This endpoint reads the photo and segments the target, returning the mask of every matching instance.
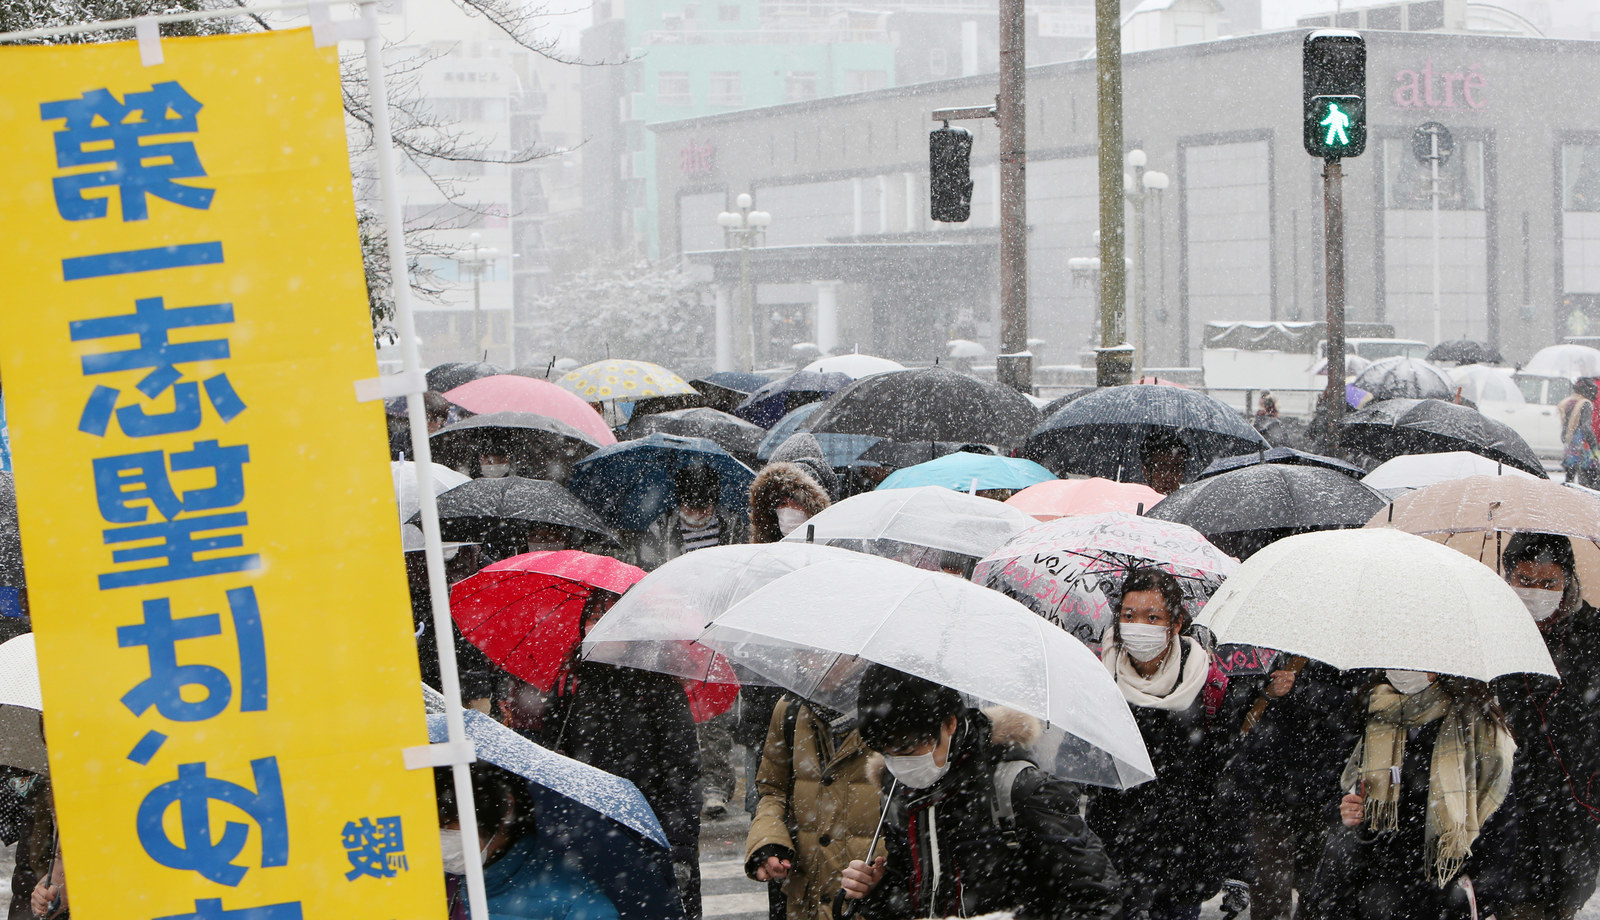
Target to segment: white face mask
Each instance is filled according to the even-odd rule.
[[[899,782],[912,789],[925,789],[931,787],[946,775],[950,767],[950,758],[947,752],[946,763],[942,766],[936,765],[933,750],[926,754],[901,756],[884,755],[885,763],[888,769]]]
[[[1563,598],[1563,592],[1559,591],[1513,585],[1513,590],[1522,601],[1536,622],[1544,622],[1554,615]]]
[[[679,514],[680,519],[685,526],[691,529],[701,529],[709,525],[714,516],[714,510],[699,514],[690,514],[680,509]]]
[[[466,864],[464,846],[461,831],[457,829],[446,829],[440,828],[440,836],[444,871],[449,874],[462,875],[466,874]]]
[[[1426,673],[1412,670],[1389,669],[1385,671],[1387,680],[1398,691],[1406,695],[1413,695],[1427,689],[1430,685],[1431,681]]]
[[[1135,660],[1142,663],[1148,662],[1158,657],[1171,646],[1171,637],[1168,627],[1150,624],[1123,623],[1118,626],[1121,647]]]
[[[480,468],[483,478],[503,478],[508,476],[510,472],[510,466],[507,462],[497,464],[480,464]]]
[[[801,526],[810,516],[804,511],[796,508],[782,507],[775,510],[776,519],[780,533],[785,536],[789,535]]]

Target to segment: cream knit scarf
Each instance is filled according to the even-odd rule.
[[[1176,637],[1156,672],[1147,678],[1138,673],[1133,659],[1116,643],[1107,646],[1103,654],[1103,662],[1128,702],[1140,707],[1178,711],[1187,710],[1203,688],[1209,673],[1210,657],[1204,647],[1193,637]],[[1188,655],[1184,655],[1180,643],[1188,644]]]
[[[1400,767],[1403,763],[1408,729],[1440,721],[1429,773],[1424,847],[1433,881],[1442,888],[1460,872],[1482,827],[1508,794],[1515,743],[1501,724],[1474,705],[1457,702],[1437,684],[1409,697],[1383,683],[1371,691],[1364,735],[1346,765],[1342,782],[1346,789],[1359,789],[1364,796],[1365,823],[1375,831],[1395,830],[1399,827]]]

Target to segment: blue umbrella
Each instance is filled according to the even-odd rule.
[[[1028,438],[1025,454],[1060,474],[1075,473],[1127,482],[1143,482],[1140,448],[1149,436],[1160,431],[1175,433],[1190,449],[1185,479],[1191,479],[1217,458],[1261,450],[1270,446],[1238,411],[1205,394],[1174,386],[1133,384],[1099,389],[1071,401],[1046,419]]]
[[[769,383],[751,394],[746,400],[733,410],[733,414],[764,427],[771,427],[789,412],[802,405],[822,400],[852,383],[854,379],[842,373],[801,371],[782,379]]]
[[[1016,490],[1057,478],[1049,470],[1031,460],[965,452],[957,452],[929,461],[895,471],[879,485],[878,489],[913,488],[923,486],[935,486],[962,491],[998,489]]]
[[[1196,479],[1203,479],[1236,469],[1263,463],[1272,463],[1319,467],[1335,470],[1360,479],[1366,472],[1359,467],[1341,460],[1285,447],[1274,447],[1265,451],[1220,458],[1211,463]]]
[[[748,495],[756,474],[711,440],[654,433],[643,438],[607,446],[576,463],[567,488],[612,525],[624,530],[643,531],[674,504],[674,474],[679,468],[697,465],[708,466],[720,475],[720,507],[747,515]]]
[[[656,816],[641,792],[631,781],[554,752],[537,744],[478,711],[464,710],[466,738],[472,742],[480,759],[554,791],[634,830],[664,848],[670,846]],[[427,715],[430,743],[447,742],[446,715],[430,711]]]
[[[860,465],[862,454],[879,442],[880,438],[864,435],[849,435],[828,433],[812,434],[817,440],[829,465],[837,469]],[[813,402],[794,409],[773,425],[759,446],[756,455],[762,461],[769,460],[778,447],[794,434],[805,429],[805,421],[823,406],[823,402]]]

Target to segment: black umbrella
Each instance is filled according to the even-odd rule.
[[[1366,471],[1353,464],[1334,458],[1284,447],[1273,447],[1264,451],[1220,458],[1212,462],[1195,480],[1203,479],[1256,464],[1279,464],[1314,467],[1335,470],[1357,478],[1364,476]]]
[[[1393,357],[1377,361],[1361,372],[1352,382],[1355,386],[1372,394],[1374,400],[1405,399],[1450,399],[1455,395],[1456,385],[1439,369],[1424,361],[1403,357]]]
[[[1060,475],[1075,473],[1127,482],[1143,482],[1140,449],[1148,437],[1159,431],[1174,432],[1190,448],[1185,479],[1193,479],[1216,458],[1263,450],[1270,446],[1239,412],[1216,399],[1195,391],[1173,386],[1136,384],[1103,388],[1075,399],[1044,421],[1028,439],[1025,454]]]
[[[1097,391],[1098,387],[1084,387],[1054,399],[1041,408],[1041,412],[1044,418],[1049,418],[1062,408],[1077,399]]]
[[[1184,486],[1157,504],[1147,513],[1149,517],[1185,524],[1197,530],[1225,552],[1243,558],[1268,543],[1296,533],[1362,526],[1388,502],[1385,496],[1346,474],[1332,469],[1274,463],[1261,463],[1225,472]]]
[[[1347,449],[1358,451],[1381,461],[1408,454],[1468,451],[1545,478],[1543,466],[1523,438],[1507,425],[1488,418],[1475,409],[1441,400],[1393,399],[1372,404],[1342,419],[1341,441]]]
[[[656,432],[680,436],[705,438],[712,441],[734,455],[754,459],[760,445],[767,432],[761,427],[722,411],[708,408],[692,408],[644,415],[635,414],[624,431],[627,439],[640,438]]]
[[[978,380],[938,366],[877,374],[857,380],[837,393],[806,424],[813,433],[863,434],[903,442],[934,441],[987,444],[1008,447],[1019,446],[1039,422],[1039,412],[1027,398],[1011,388]]]
[[[442,393],[469,382],[485,377],[505,373],[504,370],[492,364],[481,362],[446,362],[426,371],[427,389]]]
[[[13,473],[0,470],[0,617],[22,617],[26,611],[23,604],[26,587]],[[0,639],[9,639],[17,633],[0,626]]]
[[[430,443],[437,462],[456,468],[470,468],[481,451],[506,455],[514,470],[544,471],[553,464],[564,469],[602,447],[593,437],[562,421],[540,414],[520,412],[496,412],[474,416],[441,429],[430,436]]]
[[[475,479],[437,495],[442,539],[488,544],[492,555],[503,557],[525,551],[529,526],[538,524],[573,529],[594,538],[617,542],[616,532],[563,486],[554,482],[512,476],[493,479]],[[410,521],[417,524],[421,517],[417,514]]]
[[[769,378],[756,374],[725,371],[710,374],[703,377],[690,380],[689,384],[701,394],[703,405],[729,413],[740,404],[752,393],[769,382]]]
[[[732,411],[736,416],[769,429],[789,412],[804,405],[826,399],[850,384],[854,378],[841,373],[800,371],[781,379],[765,384],[750,395]]]
[[[1464,339],[1458,339],[1440,343],[1427,353],[1426,359],[1430,362],[1460,364],[1484,364],[1497,365],[1505,363],[1502,354],[1493,346],[1480,341]]]
[[[992,453],[989,449],[980,445],[976,447],[960,443],[938,442],[921,442],[903,443],[885,440],[880,440],[860,455],[860,460],[896,470],[931,461],[967,449],[982,453]]]

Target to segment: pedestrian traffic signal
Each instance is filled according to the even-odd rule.
[[[1305,39],[1303,55],[1303,95],[1304,147],[1310,155],[1323,159],[1349,158],[1360,155],[1366,147],[1366,52],[1364,40],[1359,33],[1345,30],[1321,30],[1310,33]]]
[[[930,180],[931,216],[934,221],[959,223],[970,219],[973,182],[970,175],[970,158],[973,136],[969,130],[944,126],[930,132]]]

